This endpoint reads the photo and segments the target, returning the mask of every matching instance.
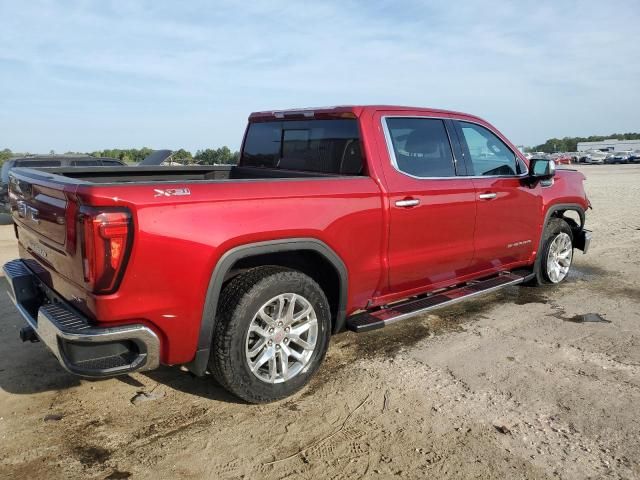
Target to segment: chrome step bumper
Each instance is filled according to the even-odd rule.
[[[82,315],[70,306],[54,292],[39,281],[36,276],[25,264],[22,260],[12,260],[4,265],[3,270],[8,286],[8,294],[20,313],[40,340],[44,342],[57,358],[63,367],[70,372],[85,377],[104,377],[157,368],[160,360],[160,343],[157,335],[149,328],[143,325],[132,325],[104,328],[95,327]]]
[[[527,270],[520,272],[504,272],[492,277],[477,281],[469,282],[464,285],[449,289],[433,294],[396,303],[378,310],[359,313],[347,318],[347,329],[359,333],[381,328],[389,324],[416,316],[438,308],[442,308],[487,293],[493,292],[510,285],[515,285],[529,280],[535,276]]]

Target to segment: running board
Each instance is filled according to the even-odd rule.
[[[444,307],[488,293],[494,292],[507,286],[519,284],[529,280],[535,276],[528,270],[519,270],[512,272],[503,272],[496,276],[476,281],[469,282],[463,285],[418,298],[414,298],[393,304],[381,309],[359,313],[347,318],[347,329],[360,333],[381,328],[386,325],[416,316],[435,309]]]

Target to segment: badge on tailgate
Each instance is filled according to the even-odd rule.
[[[40,221],[38,217],[39,211],[29,205],[25,201],[21,200],[17,202],[17,206],[18,216],[22,218],[29,219],[35,222],[35,223],[39,223]]]
[[[33,253],[34,251],[34,253],[42,258],[47,258],[47,253],[44,248],[39,245],[34,243],[29,243],[29,247]]]

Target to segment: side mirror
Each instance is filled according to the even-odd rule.
[[[555,174],[556,170],[556,166],[554,160],[534,158],[530,160],[529,169],[529,176],[532,180],[536,181],[543,180],[548,180],[552,178]]]

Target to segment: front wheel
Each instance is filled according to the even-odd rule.
[[[315,281],[303,273],[278,267],[267,266],[255,268],[232,279],[222,292],[209,368],[219,383],[232,393],[251,403],[265,403],[289,396],[303,387],[315,372],[321,363],[328,347],[331,325],[329,305],[323,291]]]
[[[565,280],[569,272],[573,258],[573,233],[571,228],[565,220],[560,218],[551,218],[548,223],[543,234],[544,238],[542,248],[538,254],[534,268],[535,277],[533,282],[539,285],[544,284],[558,284]]]

